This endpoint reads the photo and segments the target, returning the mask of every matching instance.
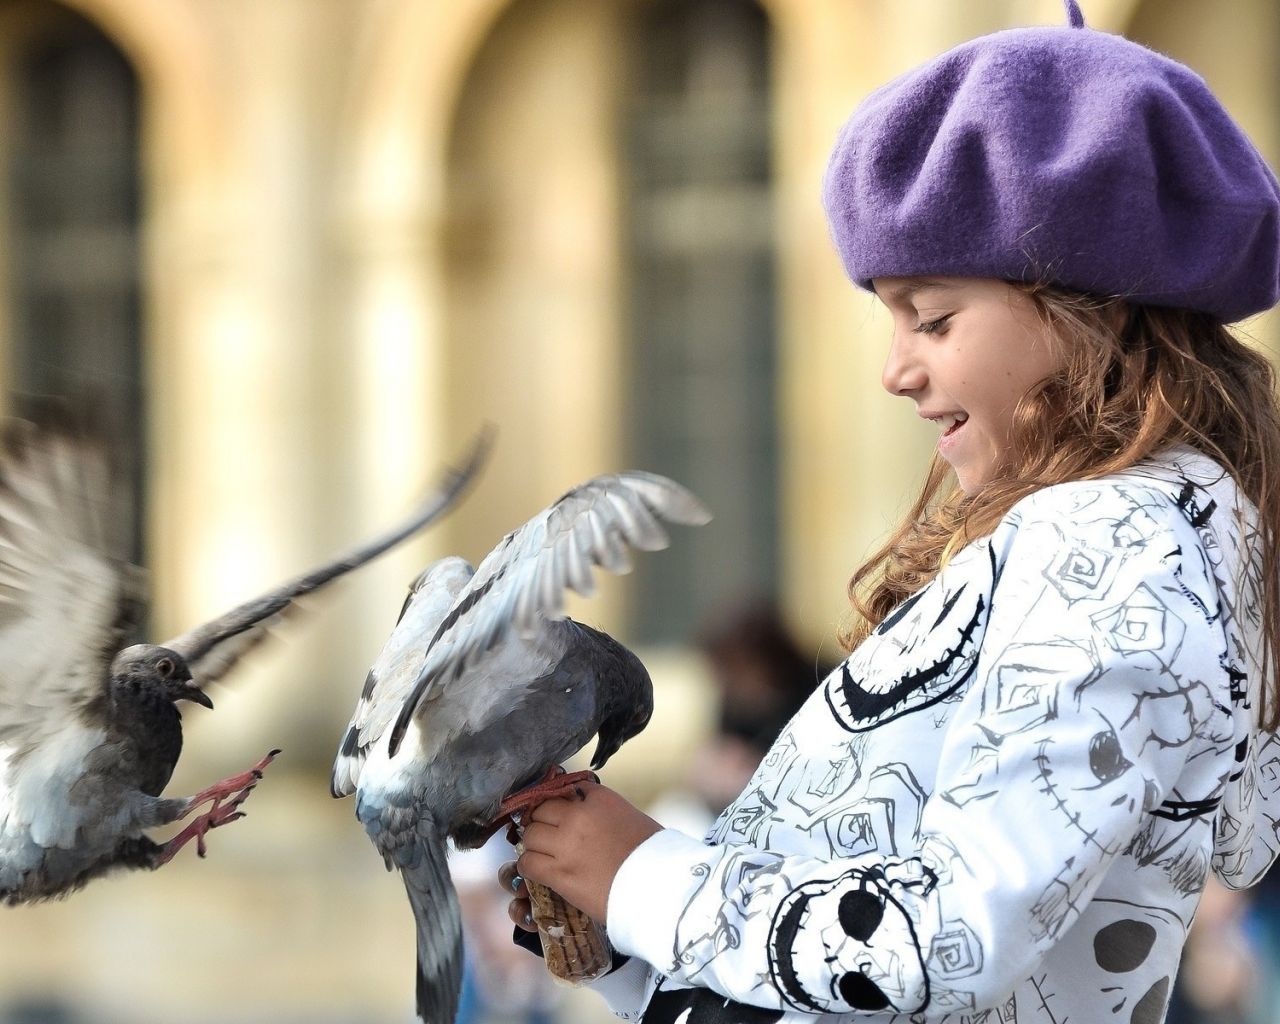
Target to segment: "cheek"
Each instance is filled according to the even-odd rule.
[[[969,374],[969,386],[978,407],[986,412],[991,421],[1003,430],[1011,424],[1014,410],[1020,400],[1030,392],[1051,371],[1051,367],[1038,360],[1015,361],[992,359]]]

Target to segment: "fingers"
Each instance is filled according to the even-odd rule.
[[[515,925],[527,931],[536,931],[532,916],[532,908],[527,887],[519,872],[516,861],[504,862],[499,868],[498,873],[499,883],[505,891],[513,894],[515,898],[510,901],[507,911],[509,917]]]
[[[585,781],[574,786],[571,792],[544,801],[532,810],[525,825],[531,822],[539,822],[558,826],[564,819],[567,814],[571,814],[575,804],[584,802],[596,792],[603,788],[601,784]]]
[[[532,917],[532,905],[528,899],[514,899],[508,905],[508,916],[515,925],[523,930],[532,932],[537,930]]]
[[[519,872],[516,861],[509,861],[502,864],[498,870],[498,882],[504,889],[519,898],[528,898],[528,891]]]
[[[526,849],[517,863],[518,869],[522,874],[535,880],[554,887],[554,876],[559,866],[558,859],[554,854]],[[520,895],[527,896],[527,887]]]
[[[584,783],[574,788],[583,795],[572,793],[564,797],[551,798],[536,806],[523,825],[521,839],[525,853],[521,857],[527,857],[531,854],[553,854],[563,850],[563,844],[582,840],[569,837],[572,830],[581,828],[589,822],[591,804],[587,804],[593,784]],[[539,876],[530,870],[529,875],[535,879]]]

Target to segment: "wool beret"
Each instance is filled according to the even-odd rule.
[[[1269,308],[1280,298],[1280,185],[1262,157],[1198,75],[1182,64],[1117,35],[1086,28],[1073,0],[1068,0],[1071,26],[1005,30],[960,45],[875,91],[859,106],[840,133],[824,179],[824,202],[833,238],[850,279],[865,288],[877,277],[935,275],[1044,281],[1095,294],[1122,296],[1136,302],[1202,310],[1228,323]]]

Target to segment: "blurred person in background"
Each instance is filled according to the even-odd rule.
[[[1256,891],[1276,886],[1275,873],[1271,871],[1255,890],[1230,890],[1211,877],[1205,888],[1185,946],[1165,1024],[1273,1024],[1277,1019],[1270,1008],[1267,990],[1277,983],[1262,972],[1269,940],[1252,921]]]
[[[477,850],[450,850],[449,867],[459,900],[464,934],[464,977],[456,1024],[554,1024],[558,992],[543,964],[512,943],[506,896],[494,888],[491,881],[499,865],[510,856],[510,848],[501,832]]]
[[[766,598],[731,604],[703,628],[696,645],[707,660],[719,697],[718,734],[738,741],[759,758],[765,754],[782,729],[803,704],[826,671],[815,656],[803,651],[774,602]],[[737,796],[740,786],[727,796]]]
[[[773,600],[759,597],[729,602],[703,626],[696,645],[704,658],[717,694],[715,729],[695,755],[683,787],[662,795],[648,810],[657,820],[700,839],[731,800],[741,792],[782,729],[803,704],[828,669],[814,655],[804,652]]]
[[[1251,955],[1254,972],[1251,989],[1250,1024],[1280,1024],[1280,876],[1273,870],[1266,875],[1258,885],[1243,893],[1230,894],[1236,896],[1240,910],[1241,927]],[[1198,918],[1193,930],[1193,938],[1200,923]]]

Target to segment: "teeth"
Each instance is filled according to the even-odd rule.
[[[957,425],[966,422],[968,417],[966,413],[957,413],[959,414],[945,415],[936,420],[944,433],[950,430]]]

